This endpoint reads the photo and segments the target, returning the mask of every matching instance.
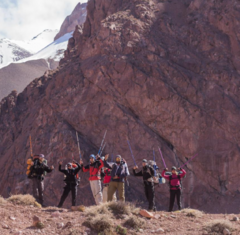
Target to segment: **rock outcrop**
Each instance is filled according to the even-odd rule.
[[[89,0],[87,18],[83,28],[77,27],[65,53],[65,58],[60,61],[60,67],[35,80],[19,95],[13,94],[3,100],[0,106],[0,164],[2,168],[0,175],[0,191],[3,196],[18,192],[25,193],[31,190],[25,175],[26,160],[30,154],[28,136],[32,135],[34,151],[45,153],[49,164],[56,164],[61,156],[67,162],[71,157],[71,151],[78,159],[75,131],[79,133],[81,146],[86,164],[90,153],[97,153],[104,132],[108,128],[106,153],[120,154],[126,159],[130,168],[134,165],[126,142],[129,138],[138,164],[145,158],[152,159],[152,149],[160,146],[169,169],[172,165],[180,166],[193,155],[198,153],[197,157],[187,165],[187,176],[184,180],[184,206],[212,212],[237,212],[239,203],[239,139],[240,98],[238,94],[240,82],[239,45],[239,31],[240,21],[239,16],[240,4],[234,0],[225,1],[193,0]],[[53,204],[59,200],[62,191],[61,184],[63,176],[56,170],[46,178],[46,203]],[[130,201],[145,200],[141,180],[130,176],[130,187],[126,188],[126,199]],[[87,174],[83,174],[78,197],[79,204],[88,205],[94,203],[87,179]],[[156,201],[159,209],[167,209],[169,196],[167,184],[156,187]],[[159,167],[163,168],[160,156],[156,155]]]
[[[80,25],[84,24],[85,20],[86,20],[87,10],[87,3],[78,3],[77,5],[71,14],[72,15],[67,16],[62,25],[61,26],[59,33],[55,36],[54,41],[56,40],[67,33],[74,31],[76,25]]]

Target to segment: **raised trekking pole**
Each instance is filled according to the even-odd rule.
[[[165,169],[167,168],[166,165],[165,161],[162,154],[160,147],[159,146],[159,151],[164,165]]]
[[[111,155],[111,162],[113,162],[113,157],[114,157],[112,153]]]
[[[137,166],[133,153],[131,147],[129,140],[127,140],[131,154],[132,158],[134,162],[135,166]]]
[[[78,148],[80,159],[81,160],[82,159],[80,146],[79,139],[77,131],[76,130],[76,134],[77,140]]]
[[[153,150],[153,156],[155,164],[154,167],[154,175],[156,178],[156,167],[155,154],[154,147]]]
[[[105,142],[100,153],[100,158],[106,145],[106,142]]]
[[[198,154],[195,155],[191,158],[185,163],[179,168],[183,168],[187,163],[195,158]]]
[[[33,157],[33,153],[32,144],[31,135],[29,136],[30,148],[30,153],[31,157]]]
[[[99,155],[103,146],[103,142],[104,143],[107,132],[107,130],[106,130],[103,138],[101,143],[100,148],[98,152],[98,156]]]

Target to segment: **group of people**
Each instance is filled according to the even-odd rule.
[[[77,188],[80,180],[79,173],[81,169],[84,172],[89,172],[89,181],[92,193],[96,204],[98,205],[112,200],[117,201],[116,192],[118,190],[118,200],[125,202],[125,183],[128,183],[127,177],[130,175],[127,163],[120,155],[116,155],[114,163],[109,161],[109,155],[102,157],[91,154],[89,160],[89,164],[84,166],[83,161],[78,162],[73,160],[66,165],[65,169],[62,169],[62,161],[59,162],[59,171],[63,173],[65,185],[58,207],[62,207],[70,191],[72,195],[72,206],[76,206]],[[149,204],[148,211],[156,211],[155,200],[155,186],[159,180],[159,178],[163,178],[169,181],[170,193],[169,211],[173,210],[175,198],[177,198],[178,209],[182,210],[181,201],[181,197],[182,187],[181,180],[186,174],[186,170],[179,168],[173,167],[169,173],[167,168],[163,170],[162,174],[156,174],[156,164],[152,165],[145,159],[142,160],[142,169],[137,172],[138,166],[133,166],[133,175],[138,176],[143,178],[145,194]],[[28,167],[27,175],[32,180],[33,190],[33,195],[40,204],[44,204],[43,196],[44,186],[44,176],[55,168],[52,166],[48,166],[43,154],[35,155],[27,161]]]

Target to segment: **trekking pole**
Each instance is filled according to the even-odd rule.
[[[82,159],[80,146],[79,139],[77,131],[76,130],[76,134],[77,140],[78,148],[80,159],[81,160]]]
[[[98,152],[98,154],[100,154],[104,141],[106,136],[107,130],[106,130],[103,138],[101,143],[100,148]]]
[[[159,146],[159,151],[164,165],[165,169],[167,168],[166,165],[165,161],[162,154],[160,147]]]
[[[154,147],[153,150],[153,156],[155,164],[154,167],[154,175],[156,178],[156,167],[155,154]]]
[[[105,142],[102,149],[100,153],[100,158],[101,156],[103,151],[106,145],[106,142]]]
[[[189,162],[189,161],[194,159],[198,154],[195,155],[191,158],[185,163],[181,166],[179,167],[182,168]]]
[[[29,138],[30,146],[30,154],[32,158],[33,156],[32,143],[31,136],[30,134]]]
[[[111,162],[113,162],[113,154],[111,154]]]
[[[131,154],[132,158],[134,162],[135,166],[137,166],[136,162],[135,161],[135,160],[131,147],[129,140],[127,140]]]

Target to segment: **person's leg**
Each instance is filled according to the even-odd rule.
[[[33,196],[36,200],[37,202],[39,200],[38,195],[38,193],[37,180],[38,179],[34,178],[32,180],[32,186]]]
[[[103,186],[103,203],[107,202],[108,194],[108,187],[110,186]]]
[[[106,201],[112,201],[113,200],[113,196],[117,189],[117,182],[115,182],[111,181],[108,188],[108,200]]]
[[[170,200],[169,207],[169,211],[170,213],[173,209],[175,198],[175,191],[177,190],[170,190]]]
[[[37,180],[38,187],[39,201],[39,202],[42,206],[44,201],[43,197],[44,185],[44,181],[42,180]]]
[[[149,208],[149,210],[151,210],[155,209],[154,200],[154,185],[151,183],[150,182],[147,186],[148,194]]]
[[[71,190],[69,185],[66,185],[64,188],[64,190],[59,203],[58,206],[58,207],[62,207],[62,206],[70,191]]]
[[[76,202],[77,192],[77,185],[73,184],[75,185],[71,185],[72,199],[72,206],[76,206]]]
[[[96,180],[95,183],[96,192],[97,192],[95,195],[95,200],[97,205],[101,204],[103,200],[102,191],[101,181],[100,180]]]
[[[125,202],[125,190],[124,183],[122,182],[117,182],[117,187],[119,195],[119,200],[123,202]]]
[[[181,210],[182,209],[181,198],[181,192],[182,194],[181,189],[178,189],[176,193],[177,195],[177,201],[178,209]]]

